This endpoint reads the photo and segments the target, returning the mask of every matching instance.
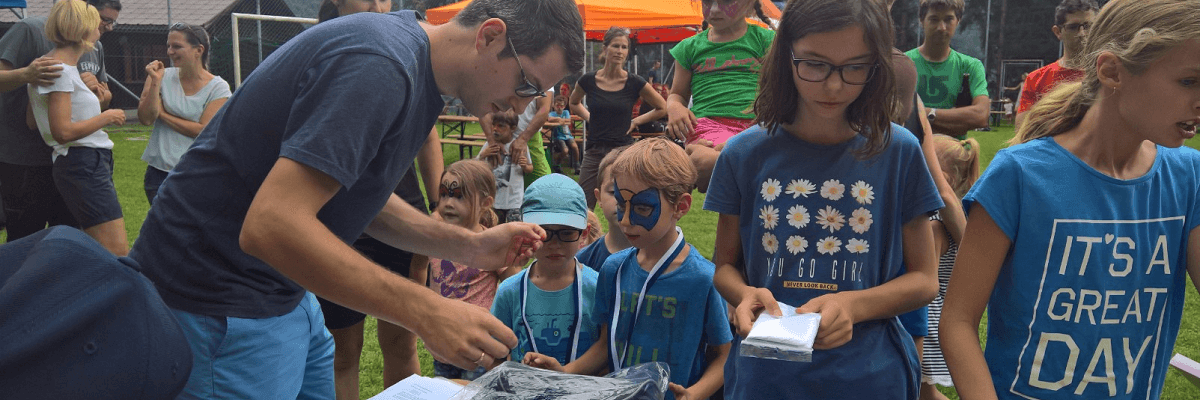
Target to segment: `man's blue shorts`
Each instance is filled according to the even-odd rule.
[[[193,354],[193,366],[189,380],[179,399],[270,399],[274,398],[319,399],[333,399],[335,395],[333,364],[334,341],[325,326],[323,316],[316,297],[307,292],[295,309],[281,316],[261,319],[251,319],[200,315],[172,309],[187,337]]]

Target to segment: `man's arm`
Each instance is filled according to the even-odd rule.
[[[29,65],[22,68],[15,68],[8,60],[0,60],[0,92],[5,92],[13,90],[29,84],[35,84],[43,86],[50,84],[61,75],[62,67],[57,65],[60,61],[47,57],[43,57],[35,60]]]
[[[240,245],[245,252],[262,260],[309,290],[332,301],[396,324],[415,332],[424,339],[429,350],[459,367],[471,368],[481,359],[486,363],[505,356],[518,343],[515,335],[485,310],[460,302],[448,300],[374,264],[335,236],[317,217],[317,213],[342,187],[334,178],[317,170],[281,156],[266,177],[249,208],[239,238]],[[464,253],[481,253],[472,245],[492,241],[480,239],[485,236],[435,221],[393,195],[384,213],[397,213],[409,222],[401,228],[419,230],[397,236],[414,246],[403,246],[420,253],[472,262],[480,256],[464,257]],[[526,229],[509,229],[510,237],[540,237],[545,233],[533,225],[505,224]],[[372,236],[395,246],[395,237],[372,232]]]
[[[439,200],[439,193],[438,188],[440,184],[440,180],[444,170],[444,162],[443,149],[436,127],[431,129],[428,137],[424,145],[418,153],[417,158],[419,169],[429,204],[436,205]]]
[[[549,113],[552,103],[550,96],[546,96],[535,99],[537,111],[525,129],[514,140],[509,150],[511,154],[522,154],[528,150],[528,142],[538,133],[549,118]]]
[[[960,136],[970,130],[988,126],[988,119],[990,100],[986,95],[982,95],[974,97],[970,106],[936,110],[936,117],[930,122],[936,133],[952,133],[956,136]]]

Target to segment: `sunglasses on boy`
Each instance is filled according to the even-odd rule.
[[[575,242],[581,238],[583,231],[582,229],[569,228],[556,230],[547,229],[543,227],[547,234],[546,238],[541,241],[545,242],[549,242],[557,237],[559,241],[566,243]]]
[[[825,82],[836,70],[844,83],[852,85],[865,85],[872,77],[877,64],[873,63],[856,63],[836,65],[823,61],[814,59],[796,58],[793,52],[792,61],[796,69],[797,77],[807,82]]]
[[[524,69],[523,66],[519,60],[519,55],[516,53],[515,46],[508,35],[506,35],[508,45],[512,50],[513,56],[517,63],[520,71],[520,77],[523,82],[524,83],[515,89],[515,93],[518,97],[527,98],[536,97],[538,98],[546,96],[546,93],[530,82]],[[488,12],[489,17],[504,20],[492,12]]]

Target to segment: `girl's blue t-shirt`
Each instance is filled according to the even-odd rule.
[[[1157,157],[1150,171],[1137,179],[1121,180],[1100,173],[1047,137],[1001,150],[964,200],[965,210],[978,203],[1012,242],[988,304],[988,331],[985,355],[998,397],[1013,399],[1152,399],[1159,398],[1179,327],[1185,297],[1187,245],[1190,233],[1200,222],[1200,153],[1193,149],[1157,147]]]
[[[770,289],[777,300],[798,307],[819,296],[831,293],[874,288],[903,274],[902,226],[917,217],[922,219],[943,206],[915,137],[902,127],[892,124],[891,141],[882,152],[867,159],[858,159],[853,152],[866,141],[861,135],[840,144],[822,145],[806,142],[781,129],[771,133],[757,125],[731,139],[716,161],[704,208],[723,214],[739,216],[739,230],[748,285]],[[835,349],[816,350],[810,363],[778,361],[738,356],[736,340],[726,365],[725,392],[729,398],[777,399],[916,398],[920,372],[913,342],[895,317],[855,323],[852,341]]]

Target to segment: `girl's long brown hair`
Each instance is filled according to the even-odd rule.
[[[894,92],[895,80],[891,57],[893,43],[891,18],[878,0],[792,0],[786,5],[774,40],[765,58],[759,81],[760,92],[754,104],[755,123],[763,124],[770,132],[779,126],[794,123],[800,98],[792,78],[792,43],[810,34],[835,31],[855,25],[861,26],[864,32],[863,40],[871,50],[873,61],[877,66],[873,76],[866,84],[856,100],[847,108],[845,117],[852,128],[867,139],[866,143],[854,153],[860,158],[868,158],[881,152],[891,140],[890,115],[895,108],[897,100]],[[828,79],[839,79],[835,74]]]

